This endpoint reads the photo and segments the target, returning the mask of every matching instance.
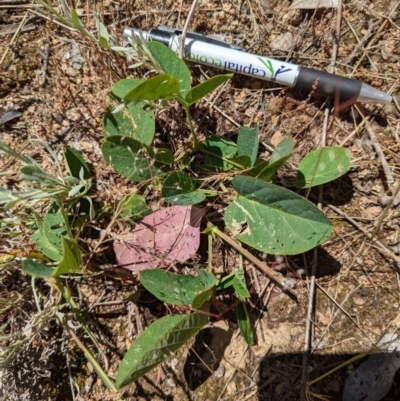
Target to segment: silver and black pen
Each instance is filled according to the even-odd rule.
[[[351,99],[355,102],[374,103],[391,103],[393,97],[358,80],[344,77],[286,62],[244,52],[240,47],[212,37],[189,31],[186,36],[183,57],[187,60],[270,81],[290,87],[299,87],[310,91],[315,90],[326,95],[347,99]],[[125,38],[131,38],[136,35],[147,41],[157,41],[163,43],[175,52],[179,52],[179,38],[182,33],[180,29],[160,27],[146,31],[129,28],[125,28],[124,33]]]

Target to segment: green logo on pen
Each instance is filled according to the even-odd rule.
[[[267,59],[265,60],[264,60],[260,57],[256,57],[260,60],[259,61],[263,63],[271,74],[271,79],[275,78],[274,77],[274,70],[271,61]]]
[[[277,76],[282,73],[287,72],[292,70],[292,68],[287,68],[283,65],[275,72],[271,61],[268,59],[262,59],[261,57],[257,57],[260,62],[264,65],[271,74],[271,78],[274,82],[275,81]]]

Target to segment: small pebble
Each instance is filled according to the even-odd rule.
[[[286,51],[290,50],[290,49],[294,42],[293,41],[293,34],[289,32],[286,32],[285,34],[279,35],[272,40],[270,44],[271,48],[275,50],[281,50]]]
[[[176,385],[172,379],[170,378],[166,380],[165,383],[167,387],[174,388],[176,387]]]
[[[213,372],[214,377],[219,378],[220,378],[224,377],[226,369],[224,365],[222,364],[220,364],[218,368],[214,371],[214,374]]]
[[[365,304],[365,299],[359,296],[353,296],[352,299],[354,304],[359,306]]]

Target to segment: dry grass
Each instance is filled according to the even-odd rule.
[[[400,67],[400,21],[397,1],[349,1],[344,5],[336,61],[336,73],[355,77],[395,96],[392,105],[363,105],[338,112],[327,108],[324,98],[238,75],[192,111],[201,137],[212,133],[227,137],[235,135],[239,126],[256,122],[260,125],[261,156],[268,157],[271,149],[283,138],[291,136],[296,140],[295,152],[288,164],[289,174],[309,151],[321,146],[325,126],[326,145],[343,145],[351,151],[353,164],[350,174],[324,187],[321,200],[323,209],[335,224],[334,236],[316,252],[289,258],[287,275],[296,277],[298,304],[267,286],[266,279],[248,265],[249,278],[257,293],[253,300],[257,345],[249,349],[241,337],[221,324],[201,333],[192,347],[186,347],[160,369],[152,372],[126,390],[122,397],[133,400],[297,400],[305,396],[301,381],[304,346],[308,342],[310,352],[305,371],[307,380],[314,379],[358,353],[369,351],[397,317],[400,304],[399,253],[400,201],[387,202],[396,189],[400,174],[399,141],[400,113],[397,96]],[[102,346],[106,357],[97,357],[111,378],[115,375],[121,358],[129,345],[153,319],[163,316],[166,308],[147,294],[128,273],[106,268],[114,259],[109,247],[110,234],[102,235],[108,226],[115,234],[124,228],[117,222],[109,227],[117,201],[135,189],[145,190],[120,177],[105,163],[99,148],[102,141],[102,124],[111,84],[127,75],[140,76],[148,71],[143,67],[131,72],[126,58],[104,50],[84,36],[53,21],[39,17],[30,4],[5,4],[0,0],[0,25],[14,24],[19,30],[4,36],[0,46],[0,114],[13,108],[21,111],[22,117],[0,127],[0,139],[24,154],[33,154],[49,172],[54,168],[48,156],[30,142],[31,137],[49,142],[58,153],[64,144],[80,149],[95,175],[95,200],[105,211],[83,230],[82,246],[88,253],[97,250],[91,257],[92,267],[100,273],[68,282],[74,298]],[[119,398],[106,391],[70,335],[54,316],[57,311],[65,314],[74,332],[86,343],[87,338],[68,306],[57,306],[60,295],[50,281],[36,280],[34,288],[42,310],[36,310],[31,279],[23,274],[18,259],[0,268],[0,352],[16,352],[7,369],[0,372],[0,398],[7,400],[110,400]],[[289,9],[290,1],[242,1],[236,2],[198,2],[189,29],[206,33],[223,33],[249,51],[325,70],[331,62],[338,17],[333,10],[303,11]],[[192,2],[169,1],[76,2],[76,6],[87,28],[94,29],[94,14],[99,15],[115,36],[119,38],[125,25],[145,29],[160,25],[183,27]],[[27,206],[0,213],[0,254],[33,249],[31,207]],[[189,132],[180,109],[158,113],[157,126],[160,140],[171,144],[178,153],[188,143]],[[309,391],[335,400],[341,397],[344,382],[353,365],[315,384]],[[228,271],[237,265],[237,254],[216,240],[213,252],[213,268],[219,273]],[[0,176],[1,186],[19,187],[12,173],[17,168],[10,159],[0,156],[0,171],[10,173]],[[312,266],[316,272],[316,292],[310,337],[305,338]],[[81,69],[72,68],[71,45],[74,41],[78,46],[85,63]],[[190,65],[195,81],[215,72],[203,66]],[[43,61],[37,50],[45,51],[47,40],[49,44],[49,59],[43,86]],[[399,400],[399,377],[384,400]],[[227,200],[221,195],[212,206],[217,212],[225,207]],[[308,278],[300,278],[295,273],[299,268],[308,270]],[[219,299],[216,306],[223,309],[232,299]],[[35,30],[24,31],[24,25],[35,23]],[[319,193],[312,191],[309,198],[317,201]],[[158,198],[149,200],[157,207]]]

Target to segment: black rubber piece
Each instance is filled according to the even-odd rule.
[[[344,77],[327,73],[327,72],[320,71],[304,67],[300,67],[299,73],[296,82],[295,86],[303,88],[311,91],[316,83],[316,91],[330,96],[348,99],[354,98],[357,99],[361,90],[362,82],[357,80]]]

